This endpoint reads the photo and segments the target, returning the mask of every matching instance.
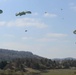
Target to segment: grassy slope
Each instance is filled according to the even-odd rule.
[[[41,73],[39,72],[41,71],[30,68],[25,69],[27,70],[27,72],[17,71],[8,69],[6,70],[0,70],[0,75],[37,75]]]
[[[4,70],[6,71],[0,70],[0,75],[76,75],[76,70],[64,69],[54,70],[50,70],[42,72],[39,71],[34,69],[28,68],[27,67],[28,72],[15,71],[10,70],[12,71],[8,70]]]
[[[60,69],[61,70],[49,70],[48,72],[40,74],[43,75],[76,75],[76,70],[72,70],[62,69],[64,70]]]

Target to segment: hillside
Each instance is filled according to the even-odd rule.
[[[11,69],[14,67],[14,69],[18,69],[21,70],[25,68],[25,67],[29,68],[38,69],[47,69],[52,68],[52,65],[53,61],[51,61],[51,59],[44,58],[37,55],[34,55],[33,53],[26,51],[19,51],[4,49],[0,49],[0,68],[3,69],[8,69],[6,68]],[[9,62],[9,63],[8,64],[8,62]]]
[[[31,52],[25,51],[19,51],[6,49],[0,49],[0,61],[5,60],[10,60],[18,58],[42,58],[39,56],[35,55]]]
[[[53,60],[46,58],[41,57],[37,55],[34,55],[33,53],[26,51],[19,51],[4,49],[0,49],[0,69],[4,70],[8,70],[8,69],[16,71],[22,71],[26,72],[28,69],[29,68],[37,70],[41,70],[39,71],[43,70],[54,69],[76,69],[76,59],[71,58],[59,59],[55,59]]]

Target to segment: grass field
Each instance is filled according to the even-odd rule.
[[[33,69],[28,68],[28,70],[27,68],[28,72],[24,72],[11,70],[0,70],[0,75],[76,75],[76,70],[66,69],[58,69],[45,71],[40,71]]]
[[[66,69],[62,69],[56,70],[58,69],[54,70],[49,70],[48,72],[42,73],[40,74],[43,75],[76,75],[76,70]]]

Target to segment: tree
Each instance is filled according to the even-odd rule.
[[[0,69],[5,69],[3,68],[7,65],[7,61],[1,61],[0,64]]]

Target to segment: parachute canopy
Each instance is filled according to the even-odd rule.
[[[0,8],[0,14],[4,13],[3,12]]]
[[[61,10],[63,10],[62,7]]]
[[[27,30],[24,31],[27,32]]]
[[[76,30],[74,30],[73,33],[76,34]]]
[[[15,14],[17,15],[15,16],[20,16],[28,14],[31,14],[31,11],[23,11]]]

